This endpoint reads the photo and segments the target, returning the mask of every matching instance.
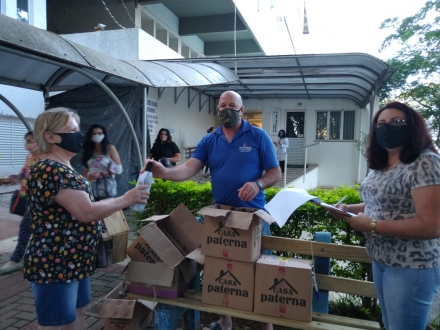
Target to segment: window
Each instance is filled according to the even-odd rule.
[[[26,23],[29,23],[29,0],[17,0],[17,20],[19,20]]]
[[[354,140],[355,111],[317,111],[316,128],[316,140]]]
[[[304,138],[304,124],[305,112],[287,112],[286,121],[286,134],[288,138]]]

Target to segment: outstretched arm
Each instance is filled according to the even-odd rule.
[[[174,181],[183,181],[188,179],[195,175],[199,171],[203,168],[203,163],[197,159],[191,158],[185,162],[174,167],[166,168],[159,162],[153,161],[147,159],[147,163],[149,162],[153,162],[152,173],[153,171],[153,177],[158,178]],[[141,171],[142,174],[145,170],[146,164]]]

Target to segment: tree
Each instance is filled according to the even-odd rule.
[[[387,61],[389,65],[397,70],[380,92],[381,102],[387,102],[392,99],[399,100],[410,104],[421,113],[430,125],[434,142],[440,148],[440,79],[439,75],[440,69],[440,0],[428,0],[422,8],[413,16],[408,17],[400,21],[398,18],[391,18],[386,20],[381,24],[381,28],[390,28],[395,31],[385,39],[380,49],[382,50],[396,43],[401,46],[395,57]]]

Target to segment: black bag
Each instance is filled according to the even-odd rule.
[[[112,242],[112,240],[108,240],[106,241],[101,241],[98,246],[98,249],[96,259],[96,268],[105,268],[112,264],[113,264]]]
[[[23,216],[24,213],[26,208],[26,197],[20,195],[19,190],[15,190],[13,194],[12,194],[10,206],[10,213],[15,214],[22,216]]]
[[[92,192],[94,197],[97,198],[112,198],[116,196],[117,192],[117,186],[116,179],[112,177],[101,177],[94,181],[92,183]]]

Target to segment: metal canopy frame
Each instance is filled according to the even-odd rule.
[[[371,55],[360,53],[346,53],[342,54],[296,55],[261,57],[247,57],[219,58],[211,59],[211,64],[219,64],[237,73],[239,79],[234,82],[194,88],[217,99],[224,90],[233,90],[237,92],[244,98],[256,98],[260,99],[269,98],[318,99],[322,98],[339,99],[349,99],[361,107],[365,107],[370,101],[372,95],[376,95],[375,91],[379,90],[395,71],[388,66],[385,62]],[[210,59],[197,59],[169,60],[169,62],[198,64]]]
[[[157,61],[144,62],[140,61],[124,61],[116,59],[78,44],[67,41],[61,37],[46,30],[42,30],[4,15],[0,15],[0,84],[8,85],[42,91],[46,99],[51,91],[64,91],[72,89],[94,82],[104,90],[122,114],[131,134],[137,154],[139,166],[143,164],[142,156],[134,130],[125,110],[117,98],[105,84],[110,83],[121,85],[138,85],[146,87],[180,87],[203,86],[221,83],[226,83],[239,79],[229,69],[217,64],[168,63]],[[2,96],[1,100],[13,110],[28,129],[29,124],[17,108]]]
[[[0,83],[30,89],[42,91],[47,99],[51,91],[65,91],[85,85],[93,81],[107,93],[122,113],[129,128],[137,150],[139,165],[143,162],[137,139],[131,124],[125,111],[115,95],[107,88],[106,83],[122,85],[137,85],[158,88],[158,99],[162,96],[165,87],[175,87],[175,102],[180,97],[185,88],[195,89],[199,98],[199,111],[206,102],[201,103],[201,93],[208,96],[210,114],[215,104],[211,105],[211,98],[218,98],[225,90],[233,90],[241,94],[242,98],[273,99],[289,98],[294,99],[349,99],[362,108],[368,103],[372,102],[378,91],[394,72],[387,64],[375,57],[361,53],[256,57],[208,58],[153,61],[125,61],[116,59],[73,42],[69,42],[57,35],[0,14]],[[24,118],[17,109],[13,110],[23,122]],[[189,101],[190,94],[188,90],[188,103],[190,107],[195,96]],[[177,94],[177,88],[182,88],[181,92]]]

